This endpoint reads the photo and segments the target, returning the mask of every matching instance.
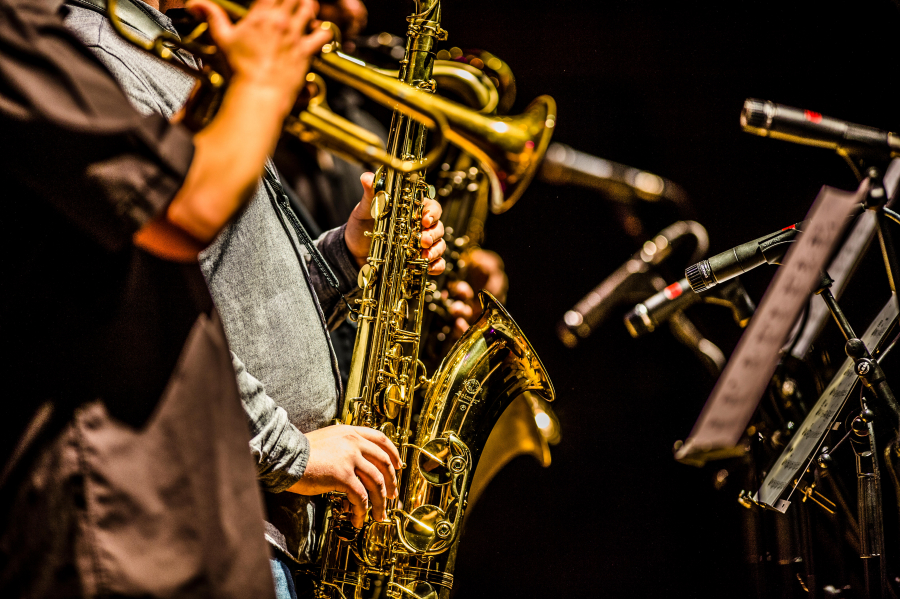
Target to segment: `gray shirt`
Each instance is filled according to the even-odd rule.
[[[325,426],[336,414],[341,391],[326,323],[340,323],[346,309],[338,291],[329,286],[288,223],[274,202],[277,175],[268,164],[265,177],[247,208],[201,255],[201,266],[222,319],[231,350],[241,396],[251,429],[251,445],[268,510],[266,534],[270,542],[298,561],[308,561],[314,539],[315,504],[308,498],[283,492],[301,478],[308,460],[309,444],[303,433]],[[139,111],[170,116],[182,108],[196,81],[192,77],[132,46],[117,35],[106,18],[97,11],[72,5],[65,23],[108,67]],[[351,298],[358,269],[345,244],[343,227],[325,233],[315,242],[339,279],[341,290]],[[160,27],[174,33],[170,19],[138,0],[134,3]],[[193,65],[193,57],[180,53],[183,63]],[[135,32],[150,38],[154,33],[130,27]]]

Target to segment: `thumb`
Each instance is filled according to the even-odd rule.
[[[370,214],[371,205],[374,195],[375,174],[371,172],[361,174],[360,179],[363,189],[363,195],[360,201],[361,207],[367,215]]]
[[[211,35],[216,44],[220,47],[226,45],[231,36],[234,25],[222,7],[208,0],[189,0],[186,7],[193,15],[208,22]]]

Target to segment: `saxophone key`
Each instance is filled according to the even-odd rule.
[[[389,422],[385,422],[378,428],[392,443],[397,444],[398,439],[395,427],[393,423]]]
[[[406,397],[405,388],[395,383],[391,383],[387,388],[382,395],[382,400],[381,404],[382,412],[387,418],[393,419],[398,417],[401,409],[406,403]]]
[[[366,263],[360,269],[357,282],[360,288],[365,289],[369,287],[375,279],[377,270],[371,263]]]
[[[380,220],[387,213],[387,209],[389,205],[389,196],[383,189],[375,194],[372,201],[370,211],[372,218],[376,220]]]

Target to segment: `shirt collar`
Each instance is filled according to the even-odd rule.
[[[140,0],[131,0],[131,2],[153,19],[158,25],[167,31],[177,36],[177,32],[175,29],[171,19],[161,12]],[[153,37],[154,32],[144,31],[140,32],[150,37]]]

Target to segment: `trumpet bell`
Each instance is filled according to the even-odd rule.
[[[495,117],[482,133],[482,139],[474,138],[472,142],[485,150],[482,155],[475,154],[485,167],[491,182],[491,211],[495,214],[503,213],[514,205],[531,182],[548,148],[556,122],[556,104],[552,97],[544,95],[535,99],[520,115],[513,117]]]
[[[488,175],[491,186],[491,211],[497,214],[504,212],[514,205],[532,180],[549,144],[556,121],[556,102],[549,96],[540,96],[533,101],[522,114],[515,116],[492,116],[483,114],[450,100],[421,91],[401,81],[389,78],[363,64],[340,53],[335,45],[326,45],[312,64],[317,71],[343,82],[378,101],[421,122],[438,134],[442,132],[447,141],[456,145],[477,158]]]

